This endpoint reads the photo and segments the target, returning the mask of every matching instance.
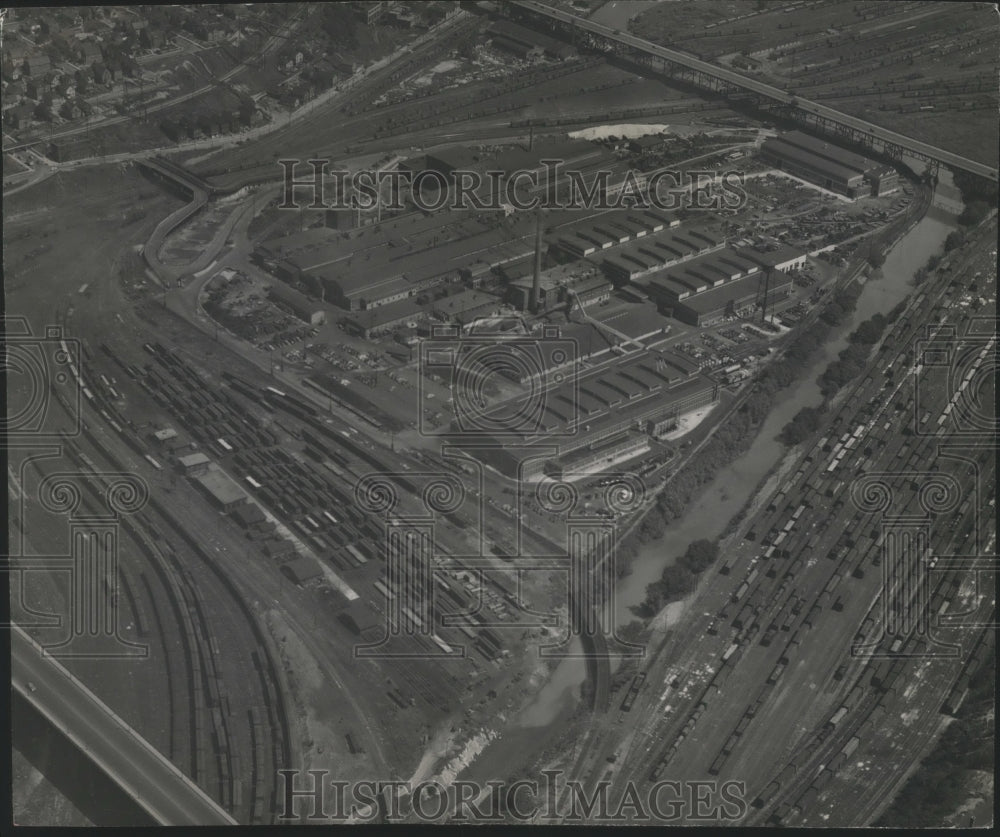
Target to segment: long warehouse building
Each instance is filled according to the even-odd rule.
[[[779,168],[823,187],[851,198],[857,198],[868,194],[883,195],[898,189],[898,173],[891,167],[799,131],[793,131],[766,140],[762,147],[762,156]]]

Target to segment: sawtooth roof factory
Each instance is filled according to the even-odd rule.
[[[792,248],[784,248],[770,252],[761,252],[748,248],[726,247],[705,255],[684,261],[659,272],[645,280],[644,289],[665,314],[696,327],[710,325],[728,316],[747,313],[767,297],[770,302],[787,296],[793,282],[787,271],[800,268],[805,263],[805,254]]]

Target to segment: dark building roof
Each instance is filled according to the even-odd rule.
[[[322,575],[322,569],[318,563],[312,558],[305,556],[301,556],[281,566],[281,571],[293,581],[298,584],[302,583]]]
[[[194,478],[209,495],[221,506],[225,507],[246,499],[247,495],[233,479],[219,469],[211,469],[204,474]]]
[[[276,301],[291,309],[294,314],[307,321],[316,313],[323,313],[323,306],[317,301],[311,300],[302,293],[283,283],[277,283],[270,286],[268,290],[269,296]]]
[[[675,308],[683,308],[703,316],[724,310],[730,303],[753,296],[762,289],[764,280],[762,275],[754,274],[692,296],[675,303]],[[779,273],[769,284],[769,293],[772,294],[790,285],[790,280]]]
[[[792,131],[780,135],[779,139],[787,144],[821,157],[856,171],[864,173],[878,166],[878,164],[866,157],[800,131]]]
[[[243,503],[234,508],[231,513],[232,517],[245,528],[246,528],[265,521],[265,516],[262,510],[254,503]]]
[[[763,148],[765,152],[796,165],[802,166],[835,180],[845,184],[852,180],[862,178],[863,171],[843,164],[823,156],[818,155],[794,145],[785,142],[781,139],[771,139],[765,141]]]
[[[262,545],[265,552],[270,558],[279,558],[290,554],[295,551],[295,547],[290,541],[279,538],[266,540]]]

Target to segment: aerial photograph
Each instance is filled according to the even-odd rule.
[[[363,0],[326,2],[8,7],[0,12],[3,145],[3,448],[7,490],[4,639],[10,678],[1,828],[181,827],[484,826],[992,829],[995,803],[998,158],[1000,154],[1000,13],[995,3],[921,0]]]

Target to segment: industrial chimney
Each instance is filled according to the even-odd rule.
[[[542,258],[542,239],[541,216],[541,208],[536,209],[536,227],[534,261],[533,280],[529,302],[529,309],[532,314],[538,314],[540,298],[540,278]]]

